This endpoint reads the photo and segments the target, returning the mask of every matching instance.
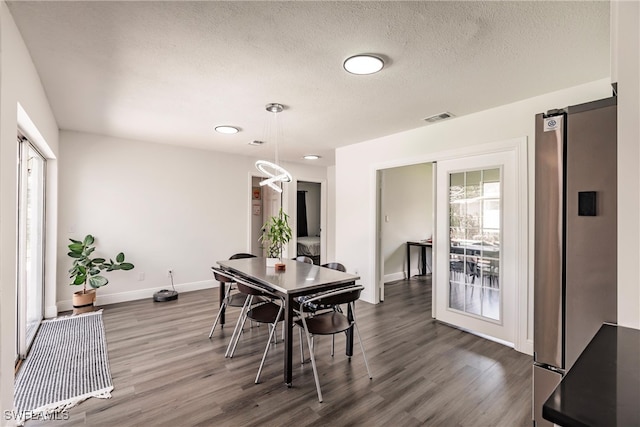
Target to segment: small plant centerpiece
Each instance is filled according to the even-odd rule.
[[[134,268],[134,265],[125,261],[125,256],[121,251],[115,258],[115,262],[111,259],[107,260],[99,257],[91,257],[95,249],[95,240],[92,235],[88,235],[81,241],[70,239],[71,243],[68,245],[69,251],[68,256],[73,259],[72,267],[69,271],[72,281],[69,285],[78,286],[82,285],[83,289],[74,293],[73,298],[74,314],[92,310],[95,299],[97,289],[108,284],[108,279],[101,275],[102,271],[109,272],[116,270],[130,270]],[[91,287],[87,290],[87,283]]]
[[[277,216],[271,216],[264,225],[262,230],[262,234],[259,239],[262,245],[266,250],[268,261],[267,266],[271,266],[269,259],[278,259],[280,262],[272,262],[277,270],[281,271],[285,270],[285,265],[282,261],[283,251],[283,247],[292,239],[292,231],[288,223],[289,216],[280,208]]]

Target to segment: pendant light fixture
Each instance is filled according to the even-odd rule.
[[[292,181],[292,176],[288,171],[278,164],[278,136],[279,131],[278,120],[278,114],[284,110],[284,106],[282,104],[274,103],[266,104],[266,110],[273,114],[273,120],[275,123],[275,135],[274,139],[275,143],[275,155],[274,162],[270,162],[265,160],[258,160],[255,164],[256,167],[262,174],[268,177],[260,182],[260,186],[268,186],[277,192],[282,194],[282,189],[283,183]]]

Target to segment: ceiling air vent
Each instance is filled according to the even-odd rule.
[[[429,123],[433,123],[444,120],[455,116],[451,113],[447,112],[443,112],[443,113],[438,114],[422,119],[426,122]]]
[[[266,142],[258,140],[254,140],[247,143],[250,145],[259,146],[264,144]]]

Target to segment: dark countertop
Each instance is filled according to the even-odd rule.
[[[543,406],[543,418],[562,426],[571,427],[617,427],[640,426],[640,330],[604,324]]]

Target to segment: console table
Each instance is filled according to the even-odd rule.
[[[432,248],[432,243],[425,241],[409,241],[406,243],[407,259],[407,278],[410,278],[411,268],[410,269],[411,261],[411,252],[410,250],[411,246],[421,247],[421,258],[422,264],[421,275],[427,275],[427,267],[429,267],[429,273],[431,273],[431,267],[427,265],[426,258],[426,248]]]

